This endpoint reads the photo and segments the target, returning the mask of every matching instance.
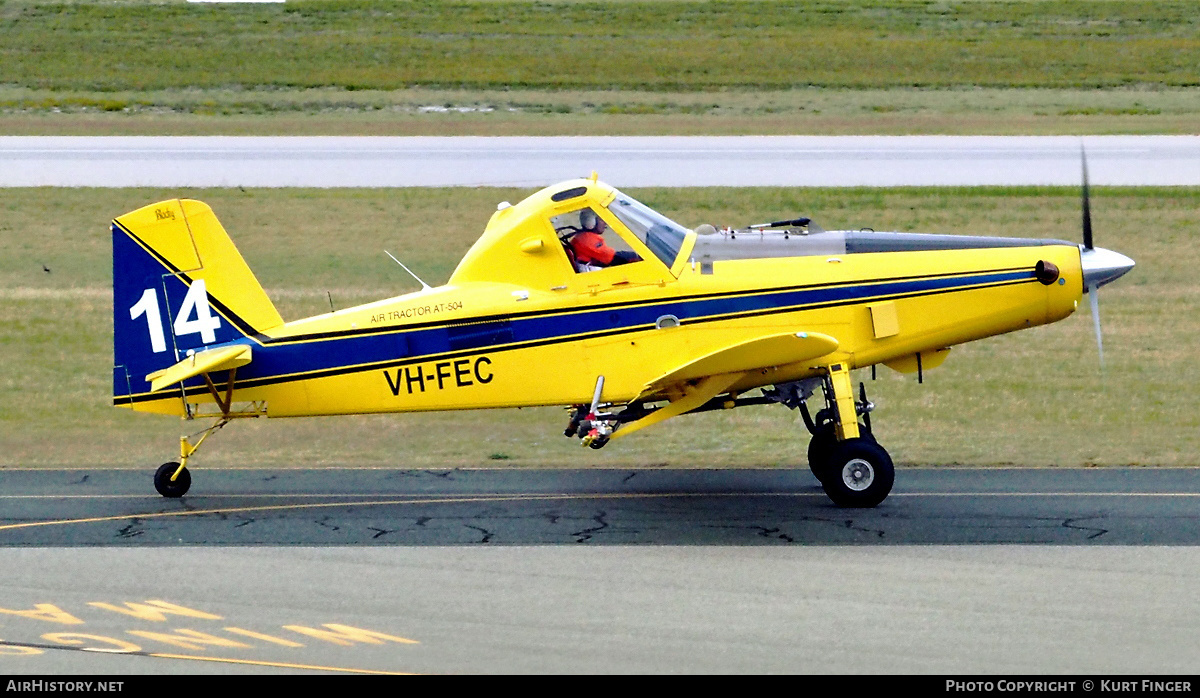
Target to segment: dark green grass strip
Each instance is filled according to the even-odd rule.
[[[951,86],[1036,87],[1190,86],[1200,84],[1200,15],[1194,2],[1074,2],[1063,0],[1000,2],[826,2],[815,0],[739,2],[617,2],[571,3],[521,2],[288,1],[285,5],[232,5],[9,2],[0,3],[0,83],[64,90],[140,90],[194,87],[397,89],[411,86],[489,88],[704,90],[735,88]]]

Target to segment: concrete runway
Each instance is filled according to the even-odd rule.
[[[1200,570],[1200,473],[1184,469],[903,469],[894,492],[880,508],[861,511],[833,508],[806,470],[200,470],[187,498],[171,502],[152,493],[149,471],[3,470],[0,541],[0,672],[61,674],[418,672],[423,673],[777,673],[1038,674],[1195,673],[1200,634],[1200,606],[1194,602],[1194,581]]]
[[[1200,185],[1200,136],[1060,136],[1038,137],[946,136],[748,136],[740,137],[5,137],[0,137],[0,186],[179,187],[360,187],[483,186],[541,187],[597,171],[603,180],[619,187],[680,186],[866,186],[1079,185],[1081,177],[1080,148],[1086,145],[1092,184],[1103,185]]]

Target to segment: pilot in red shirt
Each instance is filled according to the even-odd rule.
[[[607,245],[602,236],[607,227],[605,222],[589,208],[580,212],[581,231],[572,236],[570,243],[578,264],[583,264],[602,267],[618,265],[641,260],[639,256],[631,251],[618,251]]]

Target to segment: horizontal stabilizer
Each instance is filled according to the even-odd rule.
[[[250,345],[235,345],[197,352],[170,367],[149,374],[144,378],[151,383],[151,391],[155,392],[198,375],[240,367],[250,363],[252,354]]]
[[[736,373],[805,361],[827,355],[838,348],[839,342],[834,338],[823,334],[807,332],[789,332],[761,337],[732,345],[710,353],[681,366],[647,384],[643,390],[644,395],[676,383],[714,375]]]

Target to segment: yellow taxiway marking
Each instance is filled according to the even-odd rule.
[[[654,499],[704,497],[809,497],[820,498],[826,496],[820,492],[780,493],[631,493],[476,495],[453,497],[425,497],[363,501],[315,502],[290,504],[213,508],[166,512],[131,513],[110,516],[67,519],[0,525],[0,531],[47,526],[93,523],[134,519],[148,519],[216,514],[228,514],[324,508],[402,505],[415,504],[447,504],[493,502],[542,501],[599,499]],[[1060,492],[965,492],[961,493],[893,493],[891,497],[1169,497],[1200,497],[1200,493]],[[354,495],[274,495],[279,497],[292,496],[311,496],[345,497]],[[1,500],[15,496],[0,496]]]
[[[1200,492],[1042,492],[892,492],[888,498],[899,497],[1103,497],[1109,496],[1132,497],[1200,497]],[[821,492],[784,492],[706,493],[702,492],[666,493],[610,493],[580,494],[471,495],[475,497],[491,498],[597,498],[618,496],[623,497],[692,497],[710,496],[723,497],[744,496],[748,497],[785,496],[797,497],[824,496]],[[200,499],[281,499],[286,498],[301,499],[334,498],[366,499],[388,496],[377,493],[251,493],[245,494],[230,493],[226,494],[204,494],[189,496],[188,501]],[[76,494],[0,495],[0,500],[19,499],[139,499],[162,500],[161,495],[141,493],[137,494]]]
[[[1200,492],[1046,492],[977,492],[951,493],[929,492],[927,493],[892,493],[889,497],[1069,497],[1200,497]]]
[[[31,522],[0,526],[0,531],[45,526],[119,521],[133,518],[146,519],[214,514],[226,514],[322,508],[417,504],[440,504],[545,500],[671,498],[703,496],[718,497],[748,496],[743,493],[711,493],[707,494],[683,493],[641,494],[629,493],[625,494],[607,494],[573,495],[566,494],[482,495],[455,497],[414,498],[368,501],[309,503],[202,509],[168,512],[133,513],[111,516]],[[768,493],[757,493],[751,496],[816,496],[816,494]]]
[[[188,660],[270,667],[313,670],[346,673],[384,675],[415,675],[414,672],[391,671],[321,665],[317,665],[257,660],[163,653],[92,648],[80,648],[76,647],[7,641],[0,641],[0,646],[19,648],[31,648],[39,650],[60,650],[132,655],[158,658]]]
[[[572,471],[576,468],[516,468],[509,466],[432,466],[405,468],[398,468],[394,466],[353,465],[301,466],[292,467],[280,465],[250,466],[204,465],[204,471],[242,472],[250,471],[299,472],[344,471],[385,471],[418,472],[482,471],[487,472],[522,470],[530,472]],[[918,472],[967,471],[1052,471],[1059,472],[1085,471],[1094,472],[1107,470],[1132,469],[1151,471],[1165,471],[1195,469],[1190,465],[1123,466],[1061,467],[970,465],[964,466],[905,466],[905,470]],[[0,472],[145,472],[145,466],[6,466],[0,465]],[[749,472],[778,470],[773,468],[684,466],[651,468],[654,472]],[[613,466],[595,469],[601,471],[617,471],[626,472],[638,469],[634,466],[625,467]]]
[[[361,499],[385,497],[390,495],[375,493],[316,494],[310,493],[263,493],[261,494],[219,494],[197,495],[189,497],[187,501],[192,501],[203,498],[238,499],[274,499],[291,498],[297,499],[332,498],[344,498]],[[160,494],[90,494],[56,495],[45,494],[35,495],[0,495],[0,500],[14,499],[148,499],[160,501],[164,499]]]
[[[250,665],[258,666],[314,670],[347,673],[382,675],[414,675],[414,672],[403,672],[314,665],[252,660],[159,653],[151,653],[145,656],[163,658],[189,660]]]

